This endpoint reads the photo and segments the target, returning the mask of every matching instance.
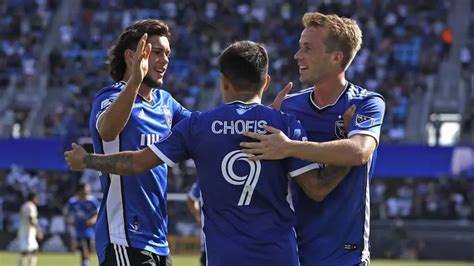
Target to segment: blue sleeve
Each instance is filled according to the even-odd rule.
[[[189,149],[189,143],[193,143],[192,141],[191,126],[191,117],[188,117],[179,122],[176,126],[173,127],[169,135],[157,142],[149,146],[152,151],[156,154],[158,158],[170,166],[175,166],[178,162],[186,160],[191,157]]]
[[[102,94],[97,95],[92,104],[92,111],[91,115],[94,119],[96,127],[97,129],[97,122],[99,118],[115,100],[117,98],[121,91],[118,89],[107,89],[109,90],[105,90]]]
[[[188,195],[191,199],[196,200],[200,199],[200,188],[198,182],[194,182],[191,188],[188,193]]]
[[[179,103],[170,95],[170,104],[172,108],[173,112],[173,118],[172,125],[175,126],[179,122],[182,120],[191,116],[191,112],[185,108]]]
[[[286,158],[285,161],[285,166],[288,174],[292,177],[298,176],[311,170],[319,168],[319,164],[309,161],[299,159],[295,158]],[[298,120],[294,116],[287,115],[287,121],[288,123],[286,135],[292,140],[307,141],[306,133],[304,129]]]
[[[349,138],[354,135],[359,134],[372,136],[376,141],[378,145],[379,141],[379,138],[385,110],[385,104],[384,100],[381,96],[375,95],[375,96],[366,98],[361,101],[358,105],[356,111],[349,127],[349,131],[348,136]]]

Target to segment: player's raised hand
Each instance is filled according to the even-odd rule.
[[[148,36],[146,32],[141,38],[137,45],[137,47],[132,60],[132,71],[130,79],[141,82],[148,72],[149,62],[148,63],[149,56],[151,52],[152,47],[150,43],[146,44]]]
[[[277,129],[270,126],[265,126],[264,129],[271,134],[266,135],[262,135],[254,132],[246,132],[242,134],[246,136],[260,141],[258,142],[241,142],[240,145],[243,149],[242,152],[252,155],[248,158],[251,160],[273,160],[282,159],[288,157],[287,150],[288,152],[287,145],[291,140],[281,131]]]
[[[345,131],[346,137],[349,132],[349,126],[354,115],[356,110],[356,105],[354,104],[347,109],[343,115],[343,126]]]
[[[292,88],[293,87],[293,83],[291,81],[287,83],[287,84],[278,94],[271,105],[271,107],[275,109],[280,110],[281,106],[282,103],[285,98],[289,92]]]
[[[86,166],[84,162],[84,157],[85,157],[87,153],[85,149],[81,146],[74,143],[72,143],[72,147],[73,149],[64,153],[65,159],[69,167],[72,171],[79,171],[84,170]]]

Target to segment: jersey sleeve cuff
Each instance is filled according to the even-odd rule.
[[[160,159],[168,165],[172,167],[178,166],[176,165],[178,164],[174,162],[157,148],[154,144],[150,144],[149,147],[157,156]]]
[[[315,169],[319,169],[320,168],[319,164],[315,163],[314,163],[307,165],[303,167],[290,172],[289,173],[290,177],[293,177],[298,176],[302,174]]]
[[[102,111],[101,111],[97,117],[95,127],[96,125],[96,130],[99,131],[98,127],[98,123],[100,119],[104,114],[107,109],[106,109]]]
[[[380,145],[379,144],[379,135],[371,131],[365,130],[354,130],[349,132],[348,137],[349,138],[354,135],[360,134],[361,135],[366,135],[370,136],[374,138],[376,142],[376,146]]]

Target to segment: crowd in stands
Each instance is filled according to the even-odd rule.
[[[19,88],[32,87],[36,86],[32,82],[34,76],[40,72],[37,66],[37,61],[42,51],[41,46],[45,40],[45,36],[56,9],[58,1],[54,0],[6,0],[0,2],[0,96],[2,96],[12,79],[16,80],[16,86]],[[0,121],[0,137],[11,137],[12,126],[17,122],[25,119],[27,114],[22,110],[11,106],[5,110],[1,110]]]
[[[49,113],[44,122],[48,136],[60,136],[88,134],[87,125],[91,99],[100,88],[111,82],[105,65],[107,48],[110,48],[122,29],[136,20],[151,17],[163,19],[170,25],[172,33],[171,47],[173,52],[163,88],[170,91],[183,105],[192,110],[213,107],[201,105],[201,97],[207,97],[207,92],[217,89],[218,72],[216,59],[221,49],[234,40],[247,39],[265,43],[270,55],[270,72],[273,78],[271,88],[267,93],[266,103],[289,81],[294,81],[294,91],[305,87],[298,82],[297,64],[292,57],[297,50],[303,12],[317,10],[327,13],[336,13],[356,19],[364,32],[363,47],[348,72],[348,79],[373,91],[379,91],[387,100],[387,109],[381,142],[397,142],[404,139],[409,99],[409,95],[421,95],[433,82],[441,58],[437,55],[448,51],[442,35],[447,30],[446,23],[447,10],[452,2],[447,0],[439,0],[429,4],[424,1],[276,1],[269,2],[263,1],[165,1],[158,6],[146,1],[102,1],[84,0],[77,14],[60,28],[61,38],[50,56],[50,86],[61,88],[67,96]]]
[[[474,143],[474,62],[472,59],[474,52],[474,0],[471,0],[471,10],[469,20],[469,29],[468,38],[466,46],[462,47],[459,55],[459,59],[461,63],[462,69],[462,76],[465,87],[467,91],[467,99],[465,105],[465,109],[463,115],[461,127],[461,139],[462,143],[466,144],[470,143]]]

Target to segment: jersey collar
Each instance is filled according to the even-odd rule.
[[[316,87],[313,87],[313,89],[311,93],[309,95],[309,99],[311,104],[316,110],[320,111],[327,108],[331,107],[337,104],[338,102],[348,89],[350,86],[350,82],[347,81],[347,82],[344,89],[337,98],[334,102],[335,103],[325,105],[321,107],[316,104],[313,99],[313,94],[316,93]]]

